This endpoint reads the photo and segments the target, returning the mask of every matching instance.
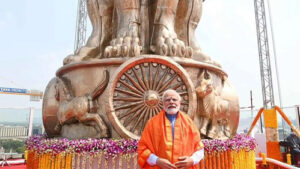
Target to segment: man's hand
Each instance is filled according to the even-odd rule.
[[[175,163],[175,166],[180,169],[186,169],[192,167],[194,164],[193,159],[187,156],[182,156],[184,157],[179,157],[178,159],[179,161]]]
[[[160,168],[165,169],[177,169],[176,166],[166,159],[160,158],[158,158],[156,163]]]

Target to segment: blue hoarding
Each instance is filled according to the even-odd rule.
[[[12,88],[0,87],[0,92],[15,93],[28,93],[28,90],[26,89]]]

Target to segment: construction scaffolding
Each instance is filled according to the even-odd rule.
[[[87,0],[78,0],[78,6],[77,15],[76,28],[75,37],[74,52],[75,52],[80,48],[85,45],[86,41],[86,37],[87,21]]]

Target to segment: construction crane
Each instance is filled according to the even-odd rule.
[[[76,25],[75,39],[74,50],[75,52],[80,48],[85,45],[86,41],[86,37],[87,21],[87,0],[78,0],[77,18]]]
[[[267,22],[265,9],[265,0],[254,0],[255,10],[257,37],[260,66],[261,81],[263,98],[263,108],[258,112],[257,117],[259,117],[263,111],[264,115],[266,132],[266,136],[273,136],[271,137],[266,137],[266,141],[267,153],[270,158],[281,159],[280,154],[279,137],[278,126],[277,111],[282,117],[282,127],[283,137],[285,137],[284,126],[284,120],[288,123],[293,130],[300,136],[300,133],[294,126],[279,107],[275,106],[272,76],[269,47],[269,43],[267,27]],[[281,96],[279,75],[277,66],[275,41],[272,26],[272,19],[270,9],[270,4],[268,0],[267,1],[268,5],[269,17],[269,21],[271,30],[271,34],[273,49],[277,80],[280,107],[282,107]],[[251,128],[254,126],[255,122],[252,123]],[[248,135],[251,131],[250,128]],[[254,120],[257,121],[257,118]]]
[[[36,90],[28,90],[26,89],[14,88],[0,87],[0,94],[4,94],[21,95],[28,95],[30,96],[30,100],[33,101],[39,101],[43,96],[43,92]]]
[[[260,67],[261,80],[263,99],[263,105],[265,109],[269,109],[273,107],[275,105],[274,100],[274,96],[272,79],[272,75],[270,59],[269,45],[268,38],[267,25],[266,20],[265,7],[264,0],[254,0],[255,4],[255,16],[256,20],[257,38],[259,55]]]

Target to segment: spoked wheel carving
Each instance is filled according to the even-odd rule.
[[[162,110],[163,106],[161,98],[165,90],[170,89],[176,90],[182,98],[181,111],[186,112],[193,118],[196,102],[196,98],[193,85],[188,75],[180,65],[166,57],[148,56],[143,56],[145,57],[134,58],[127,61],[120,66],[115,72],[116,72],[112,78],[109,87],[109,107],[107,112],[109,119],[114,127],[121,136],[127,138],[139,138],[148,120],[159,113]]]

